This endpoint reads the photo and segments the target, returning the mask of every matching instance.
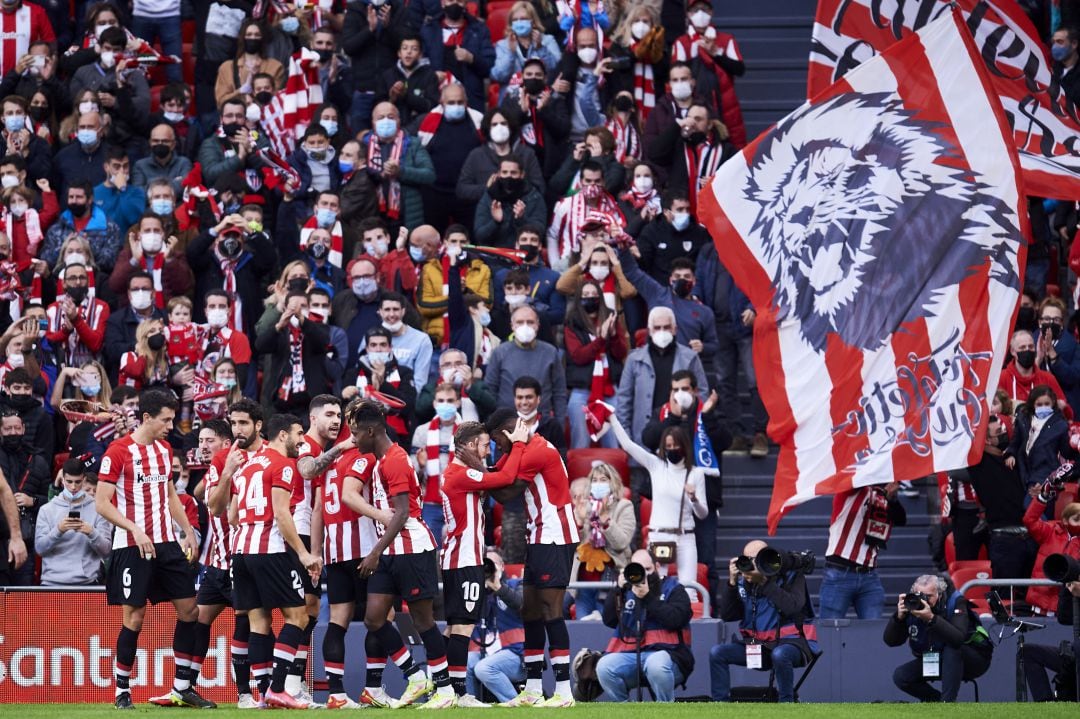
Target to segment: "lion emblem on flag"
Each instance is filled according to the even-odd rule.
[[[871,351],[881,348],[902,323],[933,315],[943,304],[944,294],[990,261],[990,279],[1020,291],[1016,269],[1021,237],[1015,212],[968,168],[961,152],[938,123],[914,116],[895,93],[847,93],[804,108],[785,119],[763,137],[752,156],[743,195],[759,209],[747,240],[759,247],[764,265],[772,275],[779,321],[798,320],[804,341],[822,353],[832,332],[849,346]],[[956,241],[941,244],[942,233]]]

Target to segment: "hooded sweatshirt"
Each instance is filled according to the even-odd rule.
[[[112,540],[112,525],[97,513],[93,496],[86,494],[71,503],[62,492],[39,510],[36,526],[34,544],[37,554],[42,557],[41,584],[45,586],[98,584],[102,561],[110,554]],[[59,526],[69,513],[78,509],[82,520],[93,528],[89,535],[73,530],[61,532]]]

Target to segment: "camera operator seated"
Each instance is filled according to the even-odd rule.
[[[675,686],[683,685],[693,670],[694,658],[690,648],[690,623],[692,616],[690,597],[675,575],[660,579],[649,551],[641,549],[636,551],[617,581],[620,591],[609,593],[603,609],[603,624],[615,629],[614,635],[596,666],[597,679],[612,701],[623,702],[628,700],[630,690],[638,687],[639,674],[637,653],[640,648],[641,671],[657,702],[673,702]]]
[[[523,594],[520,580],[504,578],[505,565],[501,553],[493,548],[488,548],[484,562],[487,605],[483,613],[481,622],[475,628],[472,641],[483,648],[483,657],[479,651],[470,653],[467,691],[471,696],[480,697],[474,682],[479,682],[502,703],[510,701],[519,694],[515,686],[527,678],[523,659],[524,643],[524,630],[520,612]]]
[[[739,633],[731,642],[714,646],[710,652],[711,696],[714,701],[730,701],[730,664],[774,672],[779,702],[794,702],[794,668],[804,666],[819,652],[811,607],[804,574],[805,570],[812,569],[813,559],[808,553],[793,555],[768,548],[765,542],[756,539],[745,545],[742,556],[729,560],[729,581],[722,587],[719,599],[721,620],[740,622]],[[763,573],[759,555],[780,561],[765,568],[769,574]]]
[[[47,586],[70,586],[98,584],[103,560],[110,555],[112,544],[112,529],[110,524],[96,512],[93,495],[86,490],[86,472],[83,462],[70,457],[62,466],[62,492],[41,508],[37,519],[34,544],[42,561],[41,584]]]
[[[955,702],[962,681],[972,680],[984,674],[990,666],[993,648],[988,635],[964,597],[957,592],[949,594],[945,580],[935,575],[924,575],[916,579],[909,593],[899,597],[896,612],[886,626],[883,639],[888,646],[895,647],[907,642],[916,659],[898,666],[892,678],[898,688],[923,702]],[[934,688],[929,682],[938,679],[942,682],[941,691]]]
[[[1080,640],[1062,642],[1060,646],[1033,644],[1025,644],[1023,657],[1024,661],[1024,671],[1033,702],[1055,701],[1074,701],[1076,697],[1075,676],[1075,658],[1080,651]],[[1064,625],[1073,625],[1073,597],[1080,597],[1080,581],[1072,581],[1060,587],[1057,614],[1058,621]],[[1054,672],[1057,691],[1057,697],[1046,674],[1047,670]]]

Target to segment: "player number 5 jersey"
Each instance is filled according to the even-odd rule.
[[[362,497],[371,504],[371,480],[376,459],[373,455],[360,453],[356,448],[346,452],[326,471],[323,485],[324,561],[328,564],[363,558],[373,547],[377,539],[373,520],[356,513],[343,502],[345,480],[350,477],[357,479],[362,485]]]

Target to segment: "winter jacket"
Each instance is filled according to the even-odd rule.
[[[1049,417],[1029,451],[1027,445],[1032,429],[1032,417],[1022,408],[1014,417],[1014,430],[1004,456],[1016,458],[1017,463],[1016,468],[1019,475],[1026,485],[1041,484],[1061,463],[1059,456],[1072,457],[1076,455],[1069,443],[1069,424],[1057,410]]]
[[[422,194],[420,190],[421,186],[431,185],[435,179],[435,170],[429,155],[416,136],[406,135],[400,166],[400,174],[398,178],[401,188],[401,212],[399,222],[411,230],[425,223]],[[366,158],[369,143],[377,136],[372,132],[367,132],[361,140],[361,151]]]
[[[437,347],[443,343],[443,318],[448,308],[448,297],[443,291],[443,273],[441,257],[426,261],[422,268],[420,286],[417,298],[417,308],[424,319],[422,329],[428,333]],[[492,280],[490,268],[480,258],[469,259],[464,283],[469,291],[482,297],[490,305],[492,294]],[[453,281],[460,272],[461,268],[460,264],[449,269],[449,281]]]
[[[443,42],[443,17],[441,13],[429,18],[420,29],[424,57],[429,59],[434,69],[448,72],[461,81],[465,88],[469,106],[482,111],[485,107],[484,81],[488,79],[495,62],[495,51],[488,28],[483,22],[469,14],[465,13],[465,24],[462,29],[463,35],[460,46],[472,54],[472,63],[464,64],[457,60],[453,51],[448,51]]]
[[[75,228],[72,215],[68,210],[63,211],[58,220],[48,229],[43,247],[40,251],[39,257],[51,267],[56,265],[63,242],[72,234],[81,234],[90,245],[98,271],[103,274],[111,272],[117,260],[117,256],[123,242],[123,235],[117,225],[109,220],[101,208],[93,205],[89,222],[81,232]]]
[[[342,50],[350,57],[355,91],[374,93],[379,78],[383,72],[395,65],[401,37],[408,30],[407,25],[406,11],[401,0],[390,0],[382,5],[391,8],[389,23],[385,27],[380,22],[375,31],[371,30],[367,17],[368,3],[354,0],[348,3],[340,37]]]
[[[655,368],[650,354],[651,342],[629,352],[616,393],[616,416],[635,442],[639,441],[654,412],[654,386],[656,382]],[[709,386],[701,361],[696,353],[684,345],[675,344],[672,373],[685,369],[694,373],[700,400],[707,396]]]
[[[1080,535],[1071,534],[1062,521],[1047,521],[1041,518],[1046,508],[1046,504],[1037,498],[1030,502],[1023,519],[1030,537],[1038,543],[1039,548],[1032,575],[1032,579],[1046,579],[1043,569],[1044,560],[1052,554],[1063,553],[1080,560]],[[1027,601],[1044,612],[1056,612],[1058,604],[1058,588],[1049,586],[1034,586],[1028,588]]]
[[[525,211],[520,218],[515,217],[513,211],[514,201],[501,201],[503,212],[502,222],[496,222],[491,214],[492,197],[487,190],[476,205],[474,224],[474,240],[477,244],[496,247],[511,248],[515,246],[518,232],[526,225],[545,226],[547,218],[547,211],[544,199],[534,187],[528,184],[526,193],[521,199],[525,205]]]
[[[390,101],[390,88],[399,81],[405,86],[405,92],[394,103],[399,112],[401,127],[408,126],[416,118],[429,112],[440,100],[439,82],[435,69],[426,58],[420,58],[410,74],[406,76],[399,62],[381,73],[376,87],[375,102]]]
[[[161,280],[164,299],[166,302],[173,297],[190,294],[194,283],[192,272],[184,255],[179,253],[170,253],[165,259],[161,272]],[[119,307],[126,307],[128,303],[127,293],[129,278],[134,272],[142,270],[148,271],[146,256],[138,266],[132,264],[131,247],[126,245],[122,248],[113,272],[109,276],[109,289],[116,295]]]

